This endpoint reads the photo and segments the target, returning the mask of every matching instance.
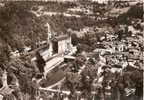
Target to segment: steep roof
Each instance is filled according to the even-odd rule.
[[[54,41],[59,41],[64,40],[70,37],[68,36],[70,35],[60,35],[55,37],[51,40]]]

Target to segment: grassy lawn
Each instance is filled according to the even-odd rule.
[[[64,70],[59,69],[55,69],[47,75],[47,79],[43,79],[40,83],[42,87],[47,87],[56,83],[61,80],[65,77],[66,70],[62,71]]]

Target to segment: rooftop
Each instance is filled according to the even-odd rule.
[[[52,39],[52,41],[59,41],[64,40],[70,37],[67,35],[59,35],[61,36],[57,36]]]

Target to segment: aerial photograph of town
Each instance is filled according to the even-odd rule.
[[[0,100],[143,100],[143,89],[144,55],[144,19],[144,0],[0,0]]]

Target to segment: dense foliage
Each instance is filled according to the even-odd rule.
[[[22,52],[25,46],[28,46],[32,48],[33,49],[37,48],[37,42],[46,40],[47,38],[47,28],[45,27],[44,26],[46,22],[45,22],[30,12],[31,6],[28,4],[24,4],[9,2],[7,2],[3,4],[5,5],[0,7],[0,70],[1,70],[0,74],[3,74],[3,72],[5,69],[8,73],[8,85],[15,84],[16,84],[16,81],[13,80],[18,80],[19,86],[19,87],[14,88],[15,90],[13,94],[18,100],[26,95],[29,95],[29,99],[32,100],[34,99],[36,90],[37,87],[36,87],[35,83],[32,82],[32,78],[35,74],[36,73],[35,69],[31,63],[31,58],[27,57],[24,58],[18,57],[11,58],[11,52],[17,50],[20,52]],[[5,99],[6,99],[10,96],[6,96]]]
[[[0,8],[0,38],[3,42],[7,44],[13,49],[20,49],[24,47],[25,46],[32,46],[30,47],[35,48],[36,44],[36,42],[40,41],[45,40],[47,35],[46,32],[46,28],[44,27],[44,23],[41,19],[36,17],[35,15],[30,12],[30,6],[28,5],[23,5],[15,3],[7,2],[9,3],[5,3],[5,6]]]

